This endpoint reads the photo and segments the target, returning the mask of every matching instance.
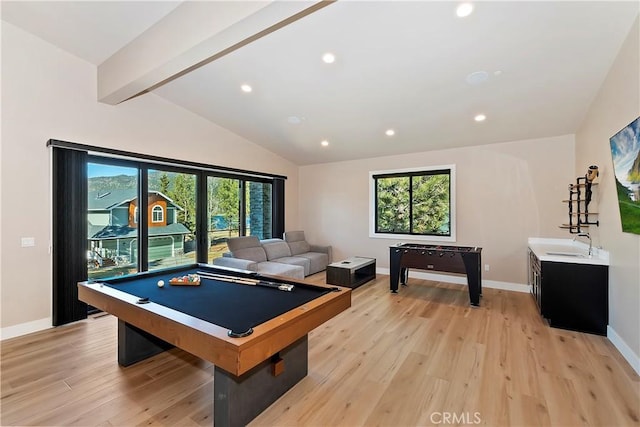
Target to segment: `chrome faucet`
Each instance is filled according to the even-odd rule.
[[[590,258],[592,255],[592,239],[589,233],[581,233],[577,235],[576,235],[573,240],[575,242],[578,237],[585,237],[589,239],[589,243],[588,254]]]

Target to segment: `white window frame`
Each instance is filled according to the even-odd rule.
[[[164,222],[164,209],[159,205],[155,205],[152,207],[151,214],[151,222],[154,223],[160,223]],[[159,212],[159,219],[157,220],[156,221],[155,216],[156,212]],[[158,208],[158,210],[155,209]]]
[[[424,241],[447,242],[456,242],[456,164],[447,165],[429,166],[413,168],[372,171],[369,172],[369,237],[376,238],[398,240],[413,240]],[[447,168],[450,172],[450,236],[424,235],[392,233],[377,233],[375,227],[376,221],[375,179],[372,177],[379,175],[399,173],[426,172],[437,170],[446,170]]]

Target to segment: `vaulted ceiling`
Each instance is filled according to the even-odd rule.
[[[2,18],[97,66],[100,101],[117,105],[134,96],[147,96],[150,91],[300,165],[373,157],[575,133],[640,10],[639,2],[593,1],[485,1],[473,2],[473,12],[464,18],[456,16],[456,1],[341,1],[333,2],[226,1],[206,2],[116,2],[112,1],[2,2]],[[323,62],[325,52],[335,55],[332,64]],[[473,120],[479,113],[487,116],[484,121]],[[251,92],[243,92],[241,85],[250,85]]]

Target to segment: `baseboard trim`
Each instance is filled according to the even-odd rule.
[[[19,324],[2,328],[0,331],[0,340],[4,340],[12,338],[47,329],[52,327],[52,321],[50,317],[47,318]]]
[[[462,275],[456,276],[445,274],[428,273],[426,272],[413,269],[409,271],[409,277],[427,280],[466,285],[467,281],[466,276]],[[506,290],[525,293],[530,293],[530,286],[523,284],[514,283],[490,280],[482,280],[482,288],[488,288]],[[376,271],[379,274],[384,274],[389,275],[391,271],[387,268],[377,268]]]
[[[608,325],[607,328],[607,337],[611,343],[615,346],[624,358],[631,366],[638,375],[640,375],[640,357],[634,353],[634,352],[626,343],[615,331],[612,327]]]

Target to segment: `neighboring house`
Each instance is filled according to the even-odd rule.
[[[138,240],[137,229],[139,216],[136,189],[89,192],[88,205],[88,225],[89,257],[97,266],[109,263],[115,264],[136,262]],[[148,255],[150,261],[172,257],[185,252],[185,236],[192,233],[187,227],[177,221],[178,212],[184,209],[173,202],[169,197],[158,191],[149,191],[148,196],[148,220],[149,240]]]

